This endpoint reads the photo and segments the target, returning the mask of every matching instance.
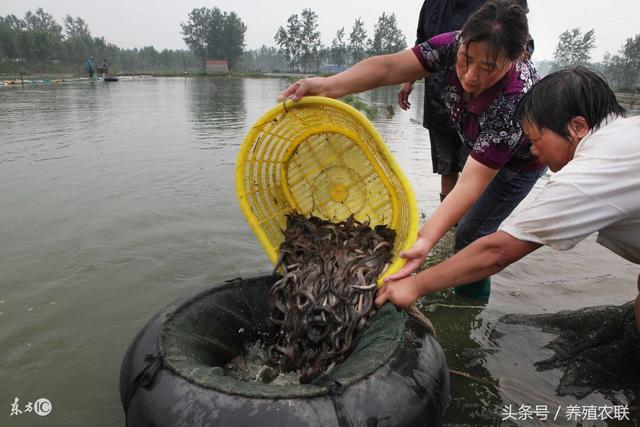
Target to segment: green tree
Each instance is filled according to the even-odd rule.
[[[287,20],[287,24],[286,28],[280,26],[275,35],[274,39],[279,48],[279,52],[287,61],[290,67],[290,71],[293,71],[300,62],[301,54],[301,32],[302,32],[300,20],[298,14],[293,14]]]
[[[61,39],[62,35],[62,26],[58,24],[52,16],[44,11],[43,8],[38,8],[35,12],[27,11],[24,18],[25,25],[27,30],[40,31],[49,32]]]
[[[93,46],[93,41],[88,26],[84,20],[80,17],[74,18],[68,14],[63,20],[66,38],[63,42],[63,47],[67,60],[75,64],[77,75],[80,75],[82,66],[86,58],[89,56]]]
[[[238,62],[244,53],[245,43],[245,35],[247,27],[238,15],[235,12],[225,13],[224,19],[224,23],[222,31],[222,44],[223,48],[222,50],[223,56],[228,62],[230,69],[235,69]]]
[[[578,27],[573,29],[565,31],[560,35],[559,40],[554,53],[554,61],[556,65],[555,69],[579,65],[587,65],[591,58],[591,51],[595,46],[595,30],[592,29],[583,34]]]
[[[17,31],[13,29],[10,23],[4,18],[0,17],[0,61],[5,59],[9,62],[16,61],[19,57],[19,48],[17,38]]]
[[[319,52],[321,48],[320,34],[318,22],[318,14],[310,9],[303,9],[301,16],[301,24],[302,24],[300,37],[301,51],[301,58],[303,69],[306,72],[318,69],[319,63]]]
[[[239,65],[240,68],[244,70],[251,71],[272,72],[286,70],[288,65],[286,60],[279,52],[278,48],[271,46],[262,45],[260,49],[256,50],[251,50],[244,53]]]
[[[219,8],[215,7],[210,10],[209,18],[209,22],[206,24],[208,28],[207,43],[207,57],[211,59],[224,59],[224,46],[223,31],[225,23],[225,15]]]
[[[18,31],[26,29],[26,25],[25,22],[18,18],[14,15],[10,14],[12,15],[7,15],[4,19],[4,23],[9,26],[12,30]]]
[[[83,64],[87,56],[94,56],[98,62],[107,58],[113,72],[127,71],[131,72],[164,71],[192,69],[199,66],[200,58],[188,51],[168,51],[158,52],[155,48],[150,46],[140,49],[121,49],[107,41],[102,37],[92,37],[86,22],[80,17],[74,18],[68,15],[63,20],[64,27],[57,24],[54,19],[40,8],[34,12],[27,12],[23,21],[14,15],[0,16],[0,73],[9,73],[14,74],[21,71],[55,73],[72,73],[84,74]]]
[[[206,61],[209,48],[209,44],[211,16],[212,11],[205,7],[193,9],[188,16],[188,21],[180,24],[184,42],[202,61],[202,71],[206,72]]]
[[[4,19],[1,15],[0,18],[0,61],[3,61],[7,56],[5,49],[5,44],[9,39],[9,37],[13,34],[9,26],[5,24]]]
[[[346,64],[347,56],[347,46],[345,38],[345,31],[344,26],[337,31],[336,36],[332,42],[330,53],[331,62],[337,65],[342,66]]]
[[[139,50],[139,57],[142,62],[145,66],[145,68],[152,69],[156,69],[159,64],[159,59],[160,53],[152,46],[146,46]]]
[[[227,13],[216,7],[210,9],[204,8],[194,9],[190,12],[188,21],[180,24],[184,42],[193,52],[201,58],[203,71],[206,71],[206,58],[226,59],[231,69],[244,51],[246,26],[235,12]]]
[[[163,49],[159,54],[158,61],[160,67],[164,70],[168,70],[171,68],[173,60],[172,54],[173,52],[167,49]]]
[[[405,36],[398,27],[395,14],[387,15],[383,12],[375,26],[373,39],[370,43],[370,55],[378,55],[394,53],[406,49],[407,45]]]
[[[16,37],[18,48],[19,56],[18,60],[25,62],[29,62],[33,61],[36,57],[35,52],[35,43],[34,36],[32,31],[20,31],[16,33]]]
[[[74,19],[71,15],[66,15],[63,21],[64,28],[65,32],[67,38],[75,38],[87,36],[91,36],[86,22],[82,18],[78,17]]]
[[[27,62],[43,64],[59,57],[61,53],[62,31],[62,26],[58,24],[52,16],[44,11],[41,7],[34,12],[30,11],[26,12],[23,20],[19,20],[12,15],[7,16],[4,21],[9,23],[16,30],[15,37],[17,42],[20,59]]]
[[[364,23],[361,18],[357,18],[354,23],[349,38],[349,43],[348,47],[351,58],[353,63],[359,62],[361,60],[366,57],[366,45],[367,35],[366,31],[364,27]]]
[[[58,34],[43,30],[35,30],[27,32],[31,34],[31,46],[30,57],[26,59],[41,63],[45,63],[59,58],[61,50],[61,40]]]
[[[289,35],[286,29],[281,25],[276,32],[274,36],[274,40],[278,48],[278,54],[282,56],[287,62],[289,66],[289,71],[293,70],[295,63],[293,57],[292,46],[289,42]]]
[[[616,87],[629,90],[640,86],[640,33],[632,37],[627,39],[616,55],[606,54],[604,60],[605,72],[611,84]]]
[[[17,61],[23,58],[21,47],[21,41],[25,38],[20,36],[25,28],[25,22],[13,15],[8,15],[4,18],[0,17],[0,60],[5,58],[9,63]]]

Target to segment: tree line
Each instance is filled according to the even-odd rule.
[[[312,9],[304,9],[300,15],[294,14],[289,17],[285,26],[280,26],[274,37],[280,53],[288,63],[290,71],[301,71],[306,72],[317,71],[321,62],[327,62],[339,66],[351,65],[368,56],[393,53],[406,49],[407,45],[406,39],[398,26],[395,14],[388,15],[383,12],[375,25],[372,38],[368,38],[363,22],[361,18],[356,19],[347,38],[344,27],[338,29],[330,47],[323,46],[320,39],[321,34],[319,28],[318,16]]]
[[[230,69],[235,69],[237,63],[244,54],[246,25],[235,12],[225,12],[216,7],[211,9],[204,7],[194,9],[189,13],[187,21],[180,24],[184,41],[194,54],[200,58],[204,72],[207,59],[222,59],[227,60]]]
[[[206,59],[226,59],[231,69],[246,69],[260,71],[278,71],[318,72],[321,63],[329,63],[339,66],[343,66],[357,62],[366,56],[396,52],[407,48],[406,39],[398,27],[395,15],[383,13],[376,24],[372,38],[368,38],[363,22],[360,18],[356,19],[347,40],[344,27],[338,30],[331,46],[324,46],[321,41],[320,27],[317,13],[310,9],[304,9],[301,14],[291,14],[284,26],[280,26],[274,37],[278,49],[263,45],[259,50],[244,51],[246,26],[235,12],[225,12],[216,7],[211,9],[203,7],[191,10],[186,21],[181,24],[181,33],[186,44],[201,60],[204,69]]]
[[[122,49],[100,37],[92,36],[88,25],[82,18],[66,15],[61,24],[41,8],[26,12],[22,19],[14,15],[0,16],[0,73],[16,73],[20,71],[50,73],[84,73],[83,64],[90,55],[98,61],[106,58],[113,72],[166,72],[171,73],[204,69],[206,59],[226,59],[231,70],[268,72],[272,71],[311,72],[322,71],[321,64],[332,64],[340,69],[353,64],[368,56],[398,52],[408,46],[394,14],[381,13],[369,37],[362,19],[357,17],[350,29],[339,28],[329,46],[322,45],[318,14],[311,9],[303,9],[300,14],[292,14],[274,35],[275,46],[265,46],[252,50],[245,50],[246,25],[236,13],[203,7],[193,9],[180,25],[180,31],[189,50],[157,50],[152,46],[130,49]],[[594,29],[583,32],[577,27],[563,32],[560,36],[551,61],[537,61],[534,52],[534,61],[542,73],[577,65],[586,65],[604,74],[614,88],[625,90],[638,90],[640,86],[640,34],[628,38],[615,54],[606,53],[602,62],[592,62],[591,54],[597,40]]]
[[[286,26],[280,27],[274,38],[278,47],[264,46],[255,50],[245,50],[246,25],[236,13],[223,11],[216,7],[210,8],[194,8],[180,25],[180,31],[189,50],[157,50],[152,46],[130,49],[122,49],[100,37],[93,37],[84,18],[66,15],[61,24],[42,8],[26,12],[22,19],[14,15],[0,16],[0,73],[34,72],[45,73],[84,73],[84,63],[88,57],[94,57],[97,62],[106,58],[113,72],[177,72],[199,68],[204,71],[206,59],[226,59],[231,70],[270,71],[293,71],[316,72],[322,63],[330,63],[339,66],[351,65],[369,55],[395,52],[406,48],[406,41],[398,27],[395,15],[383,13],[375,26],[373,36],[369,39],[361,18],[356,19],[349,35],[341,27],[330,46],[324,46],[320,40],[318,15],[310,9],[303,10],[300,16],[295,14],[288,19]]]
[[[167,72],[192,69],[199,66],[199,59],[190,50],[157,50],[152,46],[130,49],[122,49],[100,37],[93,37],[87,24],[82,18],[66,15],[61,25],[48,13],[39,8],[34,11],[27,11],[22,19],[14,15],[0,16],[0,73],[36,72],[41,73],[63,73],[84,74],[84,63],[88,57],[93,56],[97,62],[106,58],[112,70],[120,72]]]
[[[636,91],[640,88],[640,33],[628,38],[615,55],[607,52],[601,62],[592,62],[591,53],[596,45],[596,34],[594,28],[583,33],[579,28],[567,29],[560,35],[554,51],[553,61],[547,61],[543,64],[544,71],[552,72],[559,69],[581,65],[597,70],[607,78],[611,86],[619,90]]]

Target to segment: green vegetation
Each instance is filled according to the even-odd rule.
[[[189,50],[157,50],[152,46],[130,49],[122,49],[101,37],[92,36],[87,23],[81,18],[67,15],[61,25],[49,14],[41,8],[26,12],[22,19],[14,15],[0,16],[0,74],[4,76],[35,75],[58,76],[86,76],[85,62],[91,55],[98,64],[106,58],[112,74],[196,75],[203,73],[206,59],[226,59],[233,74],[240,72],[259,73],[283,72],[333,73],[370,55],[395,51],[407,45],[397,26],[395,15],[383,13],[375,26],[373,37],[369,40],[362,19],[356,19],[348,38],[344,28],[339,29],[331,45],[327,47],[321,43],[318,16],[312,9],[304,9],[301,15],[292,15],[277,34],[278,47],[264,45],[258,49],[246,51],[244,38],[246,26],[235,12],[225,12],[215,7],[211,9],[204,7],[191,10],[179,29]],[[320,64],[333,64],[329,69],[322,69]]]
[[[188,47],[201,59],[203,72],[206,71],[205,65],[207,59],[223,59],[228,61],[229,69],[233,69],[244,51],[246,26],[235,12],[223,12],[217,7],[210,9],[203,7],[194,9],[190,12],[187,22],[181,23],[181,31],[183,38]]]
[[[615,55],[605,55],[605,70],[608,78],[613,86],[625,91],[640,93],[640,33],[626,40],[624,44]]]
[[[318,29],[318,15],[310,9],[303,9],[301,17],[296,14],[290,16],[287,21],[287,28],[280,26],[274,37],[276,43],[280,48],[280,52],[286,59],[289,62],[290,70],[300,69],[307,73],[310,70],[317,70],[319,65],[319,53],[321,45],[320,38],[320,32]]]
[[[578,27],[573,29],[565,31],[560,35],[559,40],[554,53],[555,68],[562,68],[589,63],[591,56],[590,52],[595,46],[595,30],[591,29],[583,35]]]
[[[591,51],[595,46],[596,38],[595,31],[592,29],[583,34],[578,27],[561,33],[554,55],[554,60],[550,63],[543,61],[545,67],[551,72],[562,68],[580,65],[585,66],[600,72],[606,77],[610,85],[620,92],[638,92],[640,88],[640,34],[627,39],[616,55],[606,53],[602,62],[598,63],[591,62]]]
[[[330,50],[330,58],[332,63],[339,66],[344,66],[347,62],[347,58],[349,50],[345,40],[345,33],[344,26],[337,31],[336,36],[333,40]]]
[[[187,50],[166,50],[158,51],[153,47],[149,46],[138,49],[122,49],[108,42],[103,37],[92,37],[87,24],[82,18],[68,15],[63,20],[64,27],[56,22],[51,15],[45,12],[41,7],[34,12],[28,11],[22,20],[14,15],[0,16],[0,74],[11,75],[18,75],[22,72],[33,74],[43,73],[49,75],[57,74],[86,76],[84,64],[88,56],[93,56],[97,64],[106,58],[113,73],[122,72],[143,73],[152,71],[163,72],[182,70],[192,70],[200,65],[198,58]]]
[[[245,51],[245,35],[247,27],[235,12],[225,12],[216,7],[210,8],[203,7],[191,10],[179,29],[189,50],[157,50],[152,46],[130,49],[122,49],[100,37],[93,37],[87,23],[80,17],[65,16],[62,25],[41,8],[26,12],[22,19],[14,15],[0,16],[0,74],[4,78],[19,77],[21,72],[32,78],[39,76],[86,76],[85,61],[92,55],[97,66],[105,58],[110,66],[110,74],[145,74],[175,76],[192,76],[205,75],[205,59],[226,59],[232,75],[260,77],[267,73],[311,73],[323,75],[333,74],[369,56],[396,52],[406,48],[406,40],[398,27],[395,14],[382,13],[374,27],[372,37],[368,37],[362,18],[356,18],[348,36],[344,28],[338,29],[330,46],[324,46],[320,40],[320,25],[317,13],[310,9],[291,15],[275,35],[276,46],[263,46],[258,49]],[[578,27],[563,32],[559,38],[552,61],[538,61],[534,53],[534,62],[543,75],[561,68],[583,65],[602,73],[616,91],[628,94],[640,94],[640,33],[628,39],[616,54],[606,53],[602,62],[591,62],[591,53],[597,40],[594,29],[582,33]],[[633,109],[637,109],[637,99],[626,96],[621,101]],[[373,110],[367,114],[373,114],[374,107],[361,106],[356,108]],[[362,103],[355,98],[355,104]]]
[[[399,28],[398,28],[395,14],[387,15],[383,12],[375,26],[373,39],[369,43],[369,55],[378,55],[394,53],[401,51],[407,48],[406,40]]]
[[[406,48],[406,39],[398,27],[395,15],[383,13],[375,26],[373,38],[368,40],[363,21],[359,17],[355,22],[349,38],[349,45],[345,40],[345,28],[339,28],[330,48],[323,47],[320,41],[320,34],[317,14],[310,9],[304,9],[299,17],[296,13],[288,18],[286,26],[280,26],[274,37],[275,41],[279,48],[279,52],[288,62],[290,72],[295,70],[306,72],[318,70],[321,63],[331,61],[333,65],[343,66],[357,62],[367,55],[376,55],[397,52]]]
[[[357,95],[348,95],[340,99],[340,100],[350,105],[364,114],[371,120],[373,120],[378,116],[378,111],[376,107]]]

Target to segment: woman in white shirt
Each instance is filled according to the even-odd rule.
[[[534,85],[522,98],[516,111],[516,116],[532,143],[531,153],[555,172],[530,206],[506,222],[499,231],[481,238],[444,262],[416,274],[412,274],[414,269],[406,268],[387,278],[387,284],[378,291],[376,304],[381,305],[388,301],[400,307],[409,306],[423,295],[492,275],[544,245],[548,245],[558,250],[569,250],[593,232],[598,232],[598,242],[633,263],[640,264],[640,117],[625,118],[625,111],[618,103],[613,92],[599,75],[582,67],[553,73]],[[635,323],[640,332],[640,274],[637,285],[639,293],[635,305]],[[408,251],[401,256],[410,259],[415,255]]]

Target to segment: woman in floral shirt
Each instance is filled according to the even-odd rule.
[[[530,154],[530,142],[524,137],[519,124],[512,118],[518,101],[537,79],[534,67],[524,56],[528,35],[526,12],[515,2],[504,0],[493,0],[486,3],[470,17],[461,31],[438,35],[404,52],[368,58],[342,73],[330,77],[299,80],[280,94],[279,101],[288,98],[296,100],[305,95],[320,95],[336,98],[386,85],[397,84],[417,79],[438,71],[446,70],[449,83],[444,99],[450,113],[451,123],[470,150],[470,154],[457,185],[420,230],[414,247],[400,255],[409,260],[404,268],[386,280],[397,280],[415,272],[444,233],[457,223],[455,247],[457,252],[482,236],[495,232],[500,224],[529,192],[544,169]],[[457,292],[476,297],[489,297],[490,283],[488,278],[456,288]]]

